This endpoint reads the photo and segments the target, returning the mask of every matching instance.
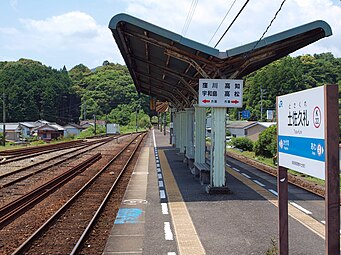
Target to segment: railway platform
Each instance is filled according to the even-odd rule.
[[[169,145],[169,136],[162,133],[158,130],[151,130],[147,141],[142,150],[112,229],[103,254],[107,255],[120,254],[165,254],[169,255],[182,254],[190,255],[201,254],[265,254],[274,248],[277,237],[277,200],[275,188],[270,190],[265,188],[263,183],[267,183],[266,176],[258,182],[252,181],[248,175],[227,167],[227,185],[232,194],[218,194],[210,195],[205,191],[206,186],[201,184],[198,178],[194,176],[184,162],[184,155]],[[289,205],[289,254],[324,254],[323,224],[308,215]],[[299,190],[301,197],[315,204],[324,202]]]

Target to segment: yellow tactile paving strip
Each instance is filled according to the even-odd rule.
[[[322,223],[306,214],[289,204],[288,205],[288,213],[291,217],[295,219],[312,231],[322,238],[325,239],[325,227]],[[227,167],[227,172],[254,190],[266,199],[277,207],[278,207],[277,197],[275,196],[264,188],[261,187],[252,181],[240,174],[232,170],[231,168]]]
[[[163,151],[159,149],[159,155],[160,161],[162,168],[163,176],[166,188],[168,200],[168,204],[172,219],[174,227],[177,242],[180,255],[201,255],[206,253],[201,243],[186,206],[173,175],[167,160]]]

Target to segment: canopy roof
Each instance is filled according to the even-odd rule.
[[[131,16],[126,14],[118,14],[111,19],[109,26],[134,81],[137,91],[155,97],[161,101],[167,101],[179,109],[191,106],[197,99],[199,78],[240,78],[272,62],[322,38],[332,35],[331,27],[324,21],[316,21],[282,32],[248,44],[221,52],[216,49],[191,40],[167,30]]]

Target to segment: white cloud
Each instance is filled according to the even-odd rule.
[[[18,4],[18,0],[10,0],[10,5],[15,11],[17,8]]]
[[[30,57],[56,67],[66,64],[68,68],[81,63],[93,67],[102,63],[106,59],[115,62],[124,63],[107,24],[103,25],[98,23],[95,12],[91,16],[84,12],[74,11],[41,19],[20,19],[22,27],[0,27],[0,55],[15,55],[11,58]],[[333,36],[321,40],[295,53],[296,54],[311,54],[330,51],[337,57],[341,57],[341,11],[341,5],[339,1],[323,0],[293,0],[286,1],[281,11],[266,35],[267,36],[319,19],[324,20],[329,23],[333,31]],[[170,1],[150,0],[104,0],[105,3],[116,8],[113,14],[123,12],[127,13],[174,32],[180,34],[183,28],[192,0],[174,0]],[[249,3],[218,46],[221,51],[243,45],[250,42],[258,40],[263,33],[283,0],[257,0]],[[199,0],[186,36],[191,39],[202,43],[207,44],[234,0]],[[243,1],[236,1],[235,5],[212,41],[211,46],[215,44],[236,15],[244,3]],[[19,0],[10,0],[11,8],[16,8]]]
[[[341,44],[341,4],[337,2],[328,0],[292,0],[285,3],[273,24],[265,36],[268,36],[319,19],[327,21],[331,26],[334,34],[330,37],[322,40],[304,49],[304,53],[314,54],[315,50],[319,52],[326,51],[332,51],[336,56],[341,57],[341,51],[338,49]],[[240,46],[249,42],[256,41],[259,39],[274,16],[280,5],[283,0],[264,0],[260,1],[252,1],[246,6],[244,10],[218,46],[221,51]],[[147,21],[168,29],[177,33],[181,33],[190,5],[192,1],[175,0],[169,1],[147,0],[129,0],[128,5],[127,12]],[[214,1],[208,0],[200,0],[198,4],[190,26],[186,36],[202,43],[207,44],[220,23],[226,12],[230,7],[233,1],[219,0]],[[215,44],[241,8],[244,2],[238,0],[210,45]]]
[[[60,66],[65,64],[70,68],[82,62],[93,67],[102,64],[103,61],[114,56],[116,61],[123,63],[112,36],[109,29],[96,23],[95,19],[86,13],[75,11],[56,16],[51,17],[44,20],[24,19],[19,19],[23,27],[19,30],[12,28],[0,28],[1,36],[7,36],[7,45],[2,46],[13,51],[28,51],[43,55],[55,60],[59,57]]]

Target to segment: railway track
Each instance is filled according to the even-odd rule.
[[[1,217],[6,214],[10,215],[15,212],[15,207],[19,208],[18,214],[11,219],[5,218],[0,227],[0,254],[11,254],[15,249],[19,247],[23,240],[38,230],[43,222],[52,217],[63,205],[67,201],[73,197],[77,197],[76,192],[83,187],[85,182],[93,183],[92,185],[103,182],[96,191],[90,188],[84,188],[84,190],[89,190],[86,200],[78,203],[78,208],[82,208],[78,215],[81,220],[85,216],[85,212],[90,209],[95,194],[98,194],[104,188],[103,179],[113,181],[119,176],[118,166],[123,164],[127,156],[116,156],[114,160],[110,159],[117,153],[118,149],[123,147],[125,139],[120,143],[109,143],[99,149],[102,157],[84,170],[78,170],[76,174],[62,185],[55,188],[42,188],[42,190],[51,190],[50,194],[40,194],[40,198],[36,198],[36,202],[32,202],[31,206],[28,202],[20,202],[25,205],[23,207],[18,201],[18,206],[9,205],[6,210],[12,213],[9,213],[4,210],[0,212]],[[124,195],[124,189],[120,186],[115,188],[115,192],[109,197],[120,203],[119,197]],[[135,138],[131,145],[125,149],[131,154],[135,150],[132,148],[137,143]],[[48,252],[44,251],[46,247],[38,254],[64,254],[64,252],[59,251]],[[21,252],[13,254],[37,254],[30,249],[28,252]],[[115,181],[120,183],[124,181],[129,182],[125,173],[120,181]],[[99,175],[99,168],[103,168],[106,166],[107,170],[103,173]],[[78,224],[78,220],[77,214],[71,213],[77,217],[71,221]],[[108,213],[112,219],[116,212]],[[96,174],[98,180],[92,180]],[[110,160],[115,162],[109,165]],[[34,201],[32,194],[30,200]],[[102,175],[102,181],[98,182]],[[97,210],[91,209],[93,213]],[[34,245],[34,248],[41,247]],[[85,233],[84,237],[89,236]],[[3,195],[0,191],[0,197]],[[93,255],[98,253],[89,253]],[[59,222],[63,217],[56,222]],[[109,221],[105,220],[106,224]],[[131,138],[129,136],[126,140]],[[8,234],[15,233],[15,235]]]
[[[69,200],[33,234],[19,247],[11,254],[77,254],[81,249],[87,236],[89,235],[110,197],[114,191],[119,181],[134,155],[144,136],[140,135],[139,139],[134,139],[115,155],[106,165],[101,168],[95,176],[91,179]],[[113,179],[113,170],[115,174]]]
[[[51,168],[51,167],[55,167],[67,161],[75,158],[85,153],[111,141],[117,137],[114,138],[106,139],[103,141],[92,142],[74,150],[70,151],[50,157],[48,159],[26,166],[17,169],[0,175],[0,189],[3,188],[8,187],[24,180],[31,176],[35,176],[37,174],[47,170]]]

